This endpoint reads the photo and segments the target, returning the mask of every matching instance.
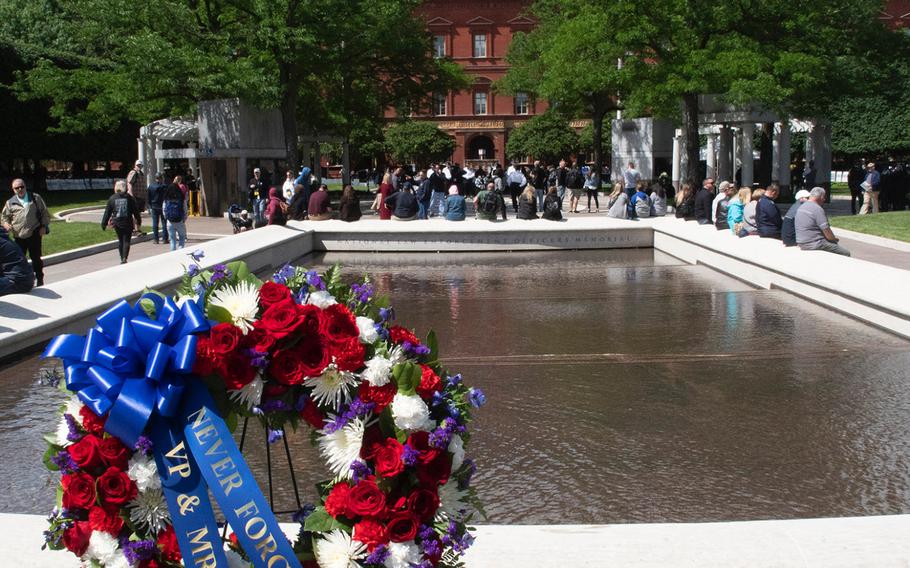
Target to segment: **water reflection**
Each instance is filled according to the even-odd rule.
[[[321,268],[342,261],[349,276],[368,271],[380,291],[391,295],[400,321],[424,334],[435,327],[445,363],[488,392],[489,402],[476,421],[473,450],[479,465],[476,485],[494,523],[583,523],[697,521],[906,513],[910,508],[910,393],[907,388],[908,342],[777,291],[759,291],[703,267],[684,265],[665,255],[636,250],[474,255],[328,255],[304,261]],[[34,359],[0,371],[6,388],[0,395],[6,411],[0,421],[0,488],[7,496],[0,511],[43,513],[52,501],[51,476],[43,472],[41,434],[52,429],[51,416],[59,401],[33,385],[38,363]],[[312,499],[314,483],[328,475],[304,431],[288,436],[303,500]],[[296,506],[281,444],[273,446],[275,507],[284,511]],[[251,427],[245,452],[262,486],[267,488],[264,432]],[[32,460],[10,460],[13,455],[34,455]]]

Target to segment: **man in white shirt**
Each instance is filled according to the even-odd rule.
[[[641,179],[641,175],[639,171],[635,169],[635,164],[631,160],[628,164],[627,170],[623,172],[624,186],[625,191],[630,197],[635,193],[637,182]]]

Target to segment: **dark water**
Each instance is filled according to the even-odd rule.
[[[910,343],[778,291],[757,291],[704,267],[690,266],[650,250],[471,255],[383,255],[333,254],[302,261],[321,268],[338,261],[348,267],[348,274],[369,272],[380,290],[392,296],[400,322],[422,333],[436,328],[444,363],[487,392],[489,402],[477,415],[471,452],[478,461],[477,487],[492,523],[588,523],[706,521],[910,513]],[[55,392],[34,385],[39,363],[34,359],[0,370],[2,415],[0,426],[0,511],[42,513],[52,504],[51,476],[43,471],[41,434],[54,428]],[[312,483],[327,476],[304,431],[288,436],[302,499],[312,498]],[[282,443],[272,446],[276,509],[295,508]],[[266,488],[264,434],[252,425],[246,442],[248,458]]]

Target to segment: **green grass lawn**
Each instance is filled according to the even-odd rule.
[[[45,192],[41,195],[48,207],[49,212],[53,215],[58,212],[63,210],[92,205],[96,205],[103,206],[112,193],[110,189],[98,190],[62,191]]]
[[[835,227],[867,234],[910,242],[910,211],[900,211],[865,215],[831,217],[830,222]]]
[[[49,255],[99,243],[116,240],[116,233],[112,230],[102,231],[99,223],[85,222],[75,222],[69,223],[58,221],[52,221],[50,234],[45,236],[42,241],[42,255]]]
[[[849,188],[847,183],[839,182],[833,182],[831,185],[831,191],[832,195],[837,194],[849,195],[850,193]]]

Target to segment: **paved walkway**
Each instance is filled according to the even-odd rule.
[[[863,241],[861,235],[855,234],[855,238],[841,238],[841,244],[851,251],[855,258],[906,270],[910,270],[910,253],[899,249]],[[55,282],[119,264],[119,256],[115,249],[51,266],[45,269],[47,283]],[[187,220],[188,235],[187,248],[188,253],[194,244],[232,234],[231,224],[225,218],[192,217]],[[150,241],[134,244],[131,249],[130,260],[136,260],[169,251],[169,247],[162,244],[156,245]],[[851,215],[849,196],[833,196],[832,202],[825,207],[830,216]],[[605,206],[597,213],[588,213],[586,207],[586,199],[582,198],[578,214],[564,213],[566,219],[607,217]],[[101,210],[73,214],[69,218],[76,221],[100,222]],[[150,224],[148,218],[143,216],[143,231],[150,231]],[[364,219],[375,218],[375,212],[364,210]],[[605,198],[601,198],[601,205],[605,205]],[[510,218],[515,215],[510,211]]]

